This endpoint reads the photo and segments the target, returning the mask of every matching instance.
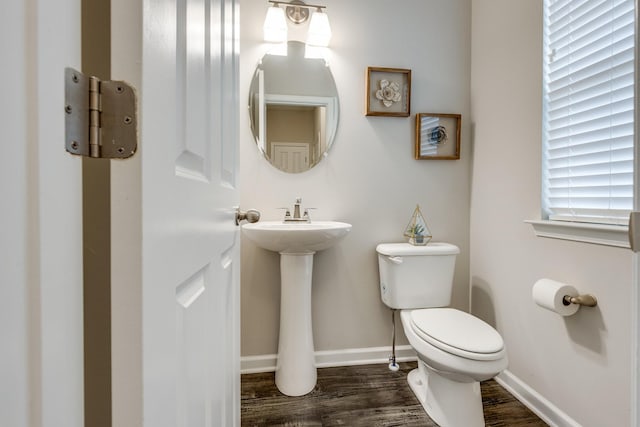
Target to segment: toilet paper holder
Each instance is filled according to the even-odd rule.
[[[563,298],[563,305],[568,306],[571,304],[577,304],[582,306],[595,307],[597,304],[597,300],[594,295],[588,294],[584,294],[586,295],[581,295],[573,297],[566,294]]]

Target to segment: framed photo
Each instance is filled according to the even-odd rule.
[[[461,114],[449,114],[417,113],[416,118],[415,159],[422,160],[455,160],[460,159],[460,148]]]
[[[366,74],[366,116],[385,116],[408,117],[410,114],[411,72],[409,69],[404,69],[373,67],[368,67]]]

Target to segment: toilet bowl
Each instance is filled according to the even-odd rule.
[[[507,367],[508,361],[502,338],[493,328],[481,320],[461,311],[449,308],[428,308],[430,309],[402,310],[400,316],[404,331],[410,344],[418,356],[418,367],[409,373],[408,380],[410,387],[430,417],[442,427],[480,427],[485,425],[484,420],[479,382],[492,378]],[[431,320],[442,319],[462,321],[443,324],[425,323],[426,319]]]
[[[455,245],[444,243],[430,243],[425,246],[414,246],[404,243],[377,245],[380,276],[380,288],[382,301],[392,309],[400,309],[400,317],[406,337],[418,356],[418,367],[410,372],[407,379],[412,390],[429,416],[441,427],[480,427],[485,426],[479,382],[492,378],[507,367],[508,361],[505,347],[501,336],[494,328],[480,319],[462,311],[447,307],[450,303],[456,255],[460,252]]]

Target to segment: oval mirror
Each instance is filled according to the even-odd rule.
[[[302,172],[314,166],[322,159],[333,143],[337,129],[339,116],[339,105],[337,89],[329,67],[323,58],[305,58],[305,43],[290,40],[286,45],[281,46],[266,54],[256,68],[249,91],[249,109],[252,132],[258,147],[268,161],[274,166],[282,171],[294,173]]]

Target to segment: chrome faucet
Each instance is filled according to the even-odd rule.
[[[293,211],[293,217],[291,214],[289,209],[285,207],[285,214],[283,222],[305,222],[310,223],[311,221],[308,210],[313,208],[308,208],[304,210],[303,214],[301,216],[301,210],[302,198],[297,196],[294,206]]]

